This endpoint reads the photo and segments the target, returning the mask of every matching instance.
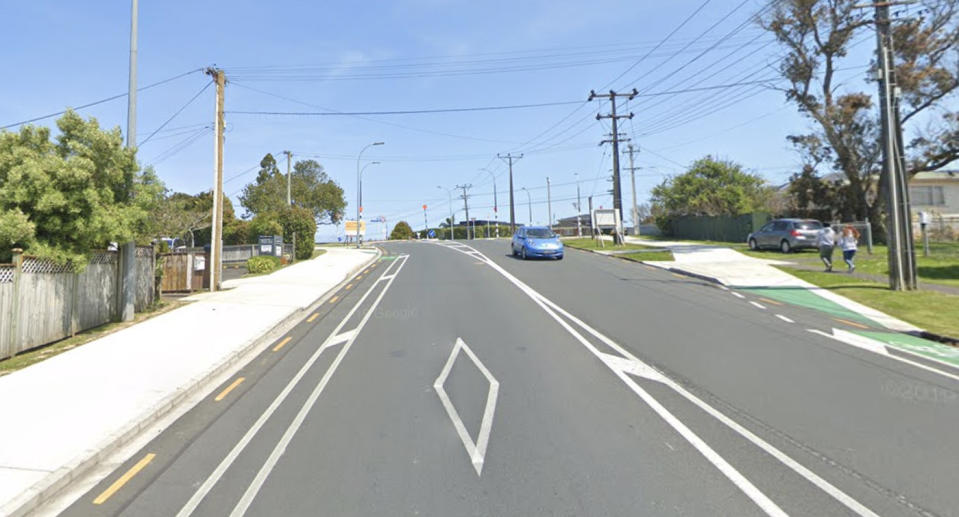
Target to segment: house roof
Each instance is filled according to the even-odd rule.
[[[938,171],[930,171],[917,173],[910,178],[910,182],[915,181],[938,181],[959,182],[959,170],[940,170]]]

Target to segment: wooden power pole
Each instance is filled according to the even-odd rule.
[[[214,154],[214,175],[212,217],[210,263],[210,291],[217,291],[221,288],[222,277],[222,236],[223,214],[223,158],[224,126],[224,98],[225,74],[223,70],[208,67],[206,73],[214,78],[216,86],[215,131]]]
[[[617,93],[611,89],[608,94],[598,94],[592,90],[587,100],[591,101],[598,97],[608,97],[611,104],[611,113],[608,115],[596,115],[597,120],[605,118],[611,119],[612,127],[612,136],[611,140],[612,146],[613,172],[613,201],[614,209],[619,210],[621,221],[623,216],[619,160],[619,144],[618,119],[630,119],[634,116],[632,112],[627,115],[617,115],[616,108],[616,101],[617,97],[624,97],[631,101],[639,92],[634,88],[631,92],[625,93]],[[620,227],[614,234],[615,244],[622,244]]]

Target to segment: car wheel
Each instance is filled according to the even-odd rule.
[[[558,260],[563,260],[563,255],[561,255],[556,258]]]
[[[754,251],[758,250],[758,245],[757,241],[753,238],[749,239],[748,244],[749,249]]]
[[[789,253],[793,250],[792,249],[788,241],[788,240],[783,239],[785,240],[782,240],[780,245],[780,249],[782,253]]]
[[[527,260],[527,254],[525,246],[521,249],[521,257],[523,260]]]
[[[514,247],[511,244],[510,249],[511,256],[516,257],[517,253]]]

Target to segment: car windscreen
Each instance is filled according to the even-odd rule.
[[[548,238],[552,238],[556,235],[551,231],[547,229],[542,229],[532,228],[526,230],[526,236],[529,238],[541,239]]]
[[[822,228],[822,224],[818,221],[803,221],[796,223],[796,228],[800,230],[818,230]]]

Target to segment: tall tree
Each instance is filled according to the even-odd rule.
[[[771,192],[764,179],[756,175],[745,172],[739,164],[724,160],[717,160],[710,156],[706,156],[693,164],[688,171],[680,175],[668,179],[652,189],[651,204],[651,213],[669,216],[686,215],[736,215],[763,210]]]
[[[70,110],[56,122],[60,133],[53,141],[49,128],[24,126],[17,133],[0,131],[0,262],[9,259],[11,246],[23,247],[33,254],[63,262],[71,261],[79,267],[84,264],[92,250],[105,247],[112,241],[121,242],[150,235],[149,213],[161,199],[164,188],[151,169],[141,170],[135,159],[135,152],[124,147],[120,129],[102,130],[94,118],[85,120]]]
[[[335,224],[341,220],[345,209],[346,203],[342,188],[329,178],[321,165],[313,160],[304,160],[294,163],[291,181],[292,200],[294,205],[309,210],[317,224]],[[272,155],[268,154],[261,161],[261,168],[254,183],[247,185],[240,197],[241,203],[249,216],[276,210],[286,205],[287,181],[285,173],[281,172]]]
[[[873,23],[870,10],[859,8],[856,0],[783,0],[776,3],[760,24],[773,34],[787,53],[780,63],[780,72],[787,82],[784,94],[814,125],[811,133],[789,137],[802,156],[805,168],[815,171],[822,163],[845,176],[840,206],[834,209],[860,219],[866,217],[879,222],[880,206],[878,202],[876,179],[880,169],[879,124],[872,93],[850,90],[835,76],[854,39],[861,35],[868,38]],[[923,1],[922,15],[903,21],[894,21],[896,75],[903,95],[902,121],[915,124],[921,113],[945,109],[946,101],[959,88],[959,29],[956,22],[957,0]],[[910,173],[939,168],[959,158],[959,112],[946,112],[942,117],[930,116],[928,128],[911,127],[914,136],[907,145]],[[868,75],[875,81],[874,70]]]

